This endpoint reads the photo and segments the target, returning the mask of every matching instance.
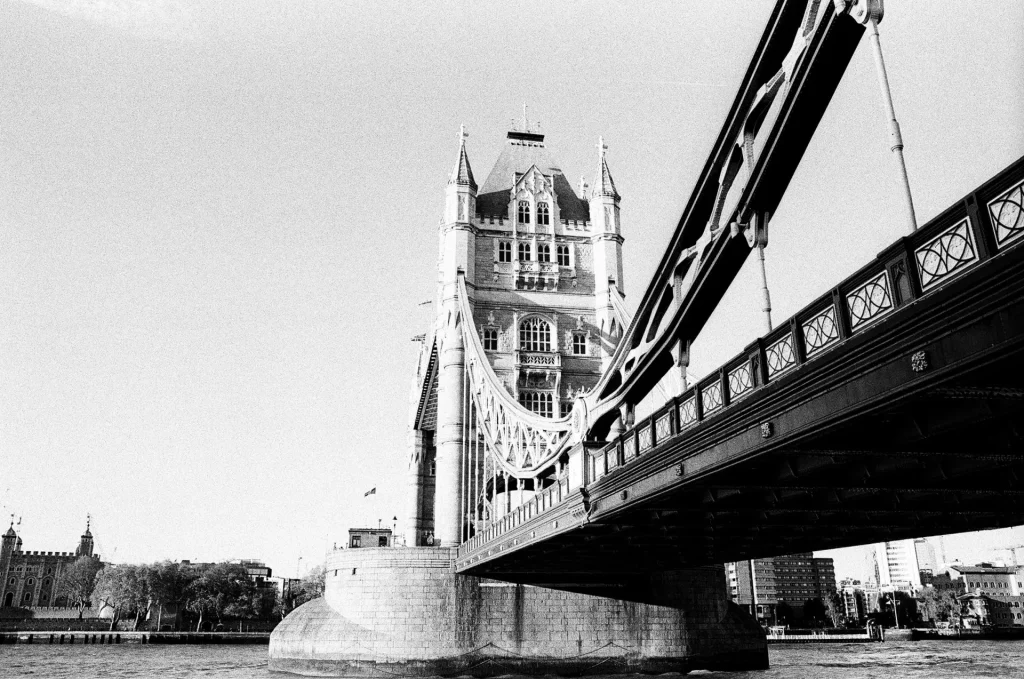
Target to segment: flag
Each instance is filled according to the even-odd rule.
[[[376,487],[374,487],[365,493],[364,492],[364,497],[368,497],[367,496],[376,494]]]

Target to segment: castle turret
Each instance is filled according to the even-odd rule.
[[[17,550],[18,537],[13,527],[13,518],[10,527],[3,535],[0,544],[0,571],[3,571],[4,566],[7,564],[10,558]]]
[[[619,328],[613,333],[614,311],[610,295],[612,288],[616,288],[621,295],[623,288],[622,249],[623,240],[620,230],[620,199],[606,161],[606,147],[602,137],[599,141],[599,164],[597,176],[590,198],[590,212],[594,230],[593,242],[594,247],[595,308],[597,324],[601,333],[601,356],[606,363],[615,349],[617,336],[623,329]]]
[[[90,530],[91,518],[87,518],[87,524],[86,531],[81,535],[80,542],[75,552],[76,557],[81,556],[93,557],[94,541]]]

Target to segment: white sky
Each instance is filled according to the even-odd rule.
[[[434,289],[436,228],[462,122],[471,133],[467,150],[479,182],[497,157],[509,122],[527,101],[570,181],[595,172],[597,136],[604,135],[623,204],[626,286],[632,303],[643,292],[724,118],[772,5],[767,1],[628,3],[347,3],[319,0],[203,2],[196,0],[8,0],[0,27],[0,505],[21,515],[26,549],[72,550],[89,511],[103,557],[119,561],[258,557],[284,575],[317,561],[352,525],[390,521],[403,507],[407,402],[418,333],[425,330]],[[919,217],[924,222],[1024,153],[1024,7],[1017,0],[889,2],[881,31]],[[896,186],[873,65],[865,41],[859,49],[771,225],[768,268],[776,319],[786,318],[901,236]],[[752,257],[695,348],[691,371],[705,375],[759,334],[758,286]],[[950,559],[997,558],[996,545],[1021,542],[997,531],[945,540]],[[860,552],[845,549],[837,555],[838,575],[862,575]]]

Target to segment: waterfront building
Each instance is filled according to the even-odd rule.
[[[84,556],[100,559],[99,555],[94,554],[94,540],[88,520],[85,532],[80,537],[80,542],[73,552],[24,550],[22,539],[16,532],[13,521],[0,542],[0,575],[3,585],[0,606],[28,608],[60,606],[63,602],[56,601],[56,585],[63,571],[79,557]]]
[[[726,564],[726,577],[730,595],[733,601],[753,613],[761,624],[774,624],[778,604],[784,603],[793,611],[795,619],[803,619],[803,606],[807,601],[818,599],[824,600],[837,590],[833,560],[829,558],[814,558],[811,553],[800,553],[792,555],[754,560],[752,569],[750,560]]]
[[[912,594],[921,586],[920,571],[917,552],[913,539],[902,540],[877,543],[874,548],[876,581],[881,589],[886,591],[899,590]]]
[[[844,615],[847,620],[853,621],[858,623],[865,618],[869,610],[866,594],[860,580],[844,579],[838,584],[838,591],[842,598]]]
[[[778,601],[776,592],[774,559],[768,558],[726,563],[727,584],[732,601],[751,612],[761,625],[770,625],[775,623],[775,608]]]

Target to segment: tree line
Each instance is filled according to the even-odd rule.
[[[111,617],[111,630],[124,619],[133,619],[132,629],[137,629],[146,621],[155,618],[157,629],[161,629],[164,612],[173,612],[174,628],[179,628],[187,617],[198,632],[206,621],[222,624],[225,619],[270,620],[282,614],[281,601],[275,586],[259,586],[248,574],[246,567],[236,563],[222,562],[199,568],[171,561],[146,564],[127,564],[107,565],[92,557],[81,557],[64,570],[57,583],[56,595],[78,610],[81,617],[83,609],[90,606],[102,613],[105,608]]]

